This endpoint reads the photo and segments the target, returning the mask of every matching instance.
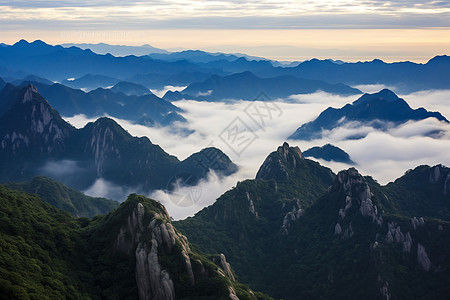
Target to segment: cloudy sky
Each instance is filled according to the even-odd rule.
[[[138,45],[146,43],[156,47],[170,49],[202,49],[210,51],[241,52],[283,60],[301,60],[313,57],[352,60],[363,60],[378,57],[388,61],[408,59],[418,61],[425,61],[434,55],[448,53],[450,48],[450,1],[407,1],[403,0],[389,1],[370,0],[358,1],[274,1],[270,0],[254,1],[187,1],[165,0],[150,1],[102,0],[98,1],[50,0],[32,1],[0,0],[0,12],[1,42],[13,43],[21,38],[42,39],[51,43],[85,42]]]

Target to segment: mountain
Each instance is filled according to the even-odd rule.
[[[121,80],[104,75],[99,75],[87,74],[83,76],[78,78],[72,78],[63,80],[60,84],[70,87],[74,89],[81,89],[86,92],[96,89],[100,87],[103,88],[111,87],[118,83]]]
[[[7,299],[52,297],[62,299],[98,299],[105,298],[128,299],[154,299],[161,300],[186,299],[271,299],[267,296],[253,291],[237,281],[231,268],[224,255],[205,255],[192,249],[187,239],[175,229],[165,208],[158,202],[133,194],[118,208],[106,216],[99,216],[92,220],[85,218],[76,220],[68,214],[51,206],[35,196],[9,190],[0,185],[0,216],[2,223],[0,230],[2,250],[0,264],[1,281],[0,294]]]
[[[60,82],[65,79],[72,78],[78,78],[87,74],[91,74],[104,75],[122,80],[138,74],[152,73],[168,75],[169,74],[177,74],[181,72],[204,71],[209,71],[193,63],[186,61],[171,62],[153,59],[147,56],[136,57],[138,56],[115,57],[110,54],[101,55],[93,52],[89,49],[85,50],[75,47],[65,48],[61,46],[52,46],[38,40],[31,43],[21,40],[13,45],[5,47],[0,47],[0,66],[17,70],[47,78],[51,80]]]
[[[386,197],[396,200],[395,204],[390,208],[397,213],[403,215],[413,218],[415,216],[425,216],[443,220],[450,221],[450,169],[442,165],[437,165],[432,167],[423,165],[412,170],[408,170],[403,176],[393,182],[387,184],[384,190]]]
[[[133,137],[113,120],[108,118],[101,118],[81,129],[76,129],[66,122],[61,117],[37,91],[34,86],[18,88],[8,84],[0,94],[0,139],[1,143],[0,162],[3,167],[0,171],[0,181],[30,180],[33,176],[44,175],[80,190],[84,190],[101,178],[118,186],[136,189],[146,192],[157,189],[166,189],[175,175],[188,172],[196,178],[204,178],[210,169],[215,170],[220,174],[226,175],[236,171],[236,166],[224,153],[216,148],[205,160],[188,158],[181,162],[175,157],[168,154],[159,146],[151,143],[147,137]],[[199,152],[196,157],[202,157],[204,152]],[[184,169],[186,165],[190,166],[189,170]],[[119,199],[123,195],[115,195]]]
[[[184,118],[178,113],[183,111],[171,103],[154,95],[150,92],[144,95],[126,95],[122,93],[117,93],[110,89],[99,88],[87,93],[80,90],[70,88],[60,84],[46,85],[33,82],[24,82],[21,86],[32,84],[36,86],[41,94],[49,101],[51,105],[63,115],[69,117],[79,114],[83,114],[89,117],[96,117],[106,115],[122,119],[130,120],[136,122],[144,117],[152,121],[152,125],[169,125],[175,120],[183,122]],[[116,90],[121,89],[120,85]]]
[[[322,81],[301,79],[290,76],[283,76],[271,78],[260,78],[248,71],[223,77],[215,75],[212,76],[204,82],[191,84],[180,93],[190,95],[194,99],[206,101],[217,101],[231,99],[236,99],[253,100],[259,93],[264,92],[271,98],[287,97],[294,94],[301,94],[312,93],[320,91],[343,95],[352,95],[362,93],[358,90],[342,84],[332,85]]]
[[[40,197],[46,202],[58,208],[68,212],[75,218],[84,217],[92,218],[97,215],[102,214],[106,214],[119,206],[117,201],[96,197],[90,197],[76,190],[70,188],[63,184],[46,177],[41,176],[39,177],[34,177],[30,182],[10,183],[5,184],[9,189],[23,191],[27,193],[38,195]]]
[[[339,109],[329,107],[320,114],[314,121],[304,124],[291,135],[288,139],[303,140],[308,140],[319,139],[323,137],[323,131],[330,131],[334,128],[348,126],[355,128],[363,125],[372,127],[381,130],[386,130],[394,126],[397,126],[406,122],[422,120],[432,117],[444,122],[448,124],[448,120],[438,112],[429,112],[423,108],[413,109],[408,105],[406,101],[400,98],[388,89],[384,89],[379,92],[372,94],[365,94],[351,104],[347,104]],[[350,138],[362,138],[363,136],[349,137]],[[429,132],[430,136],[437,132]]]
[[[382,84],[386,86],[394,86],[398,92],[405,93],[409,93],[420,90],[441,89],[449,89],[450,85],[449,72],[450,74],[450,57],[445,55],[434,57],[424,64],[410,62],[408,61],[402,62],[386,63],[378,59],[371,61],[351,63],[342,63],[338,64],[328,60],[322,60],[314,59],[306,61],[293,68],[278,68],[269,72],[255,72],[260,76],[289,75],[295,76],[300,78],[322,80],[331,83],[343,83],[351,86],[369,84]]]
[[[444,299],[449,293],[450,255],[445,251],[450,245],[448,235],[450,224],[446,219],[432,218],[444,207],[449,208],[446,179],[450,169],[441,166],[433,167],[420,167],[409,172],[392,184],[381,186],[370,177],[362,177],[354,167],[340,172],[335,176],[330,170],[301,157],[299,149],[284,144],[268,157],[261,167],[256,180],[246,180],[217,199],[215,203],[199,212],[193,217],[174,223],[201,251],[225,253],[240,280],[277,298],[290,299],[413,299]],[[416,214],[415,202],[430,206],[429,210]],[[327,176],[316,176],[327,170]],[[426,195],[430,190],[435,193]]]
[[[23,82],[35,82],[44,84],[48,85],[52,85],[53,83],[53,82],[47,79],[34,75],[28,75],[28,76],[21,78],[23,79],[18,79],[10,82],[14,85],[19,85]]]
[[[313,157],[318,159],[322,159],[328,161],[333,161],[345,163],[354,165],[356,163],[351,160],[350,155],[340,148],[330,144],[325,145],[320,147],[313,147],[303,152],[304,157]]]
[[[141,96],[145,95],[152,94],[150,90],[147,88],[139,84],[128,82],[126,82],[122,81],[113,86],[111,89],[114,93],[121,93],[126,95],[129,96],[135,95],[136,96]]]
[[[7,83],[3,80],[4,79],[0,77],[0,90],[2,90],[6,84]]]
[[[147,55],[151,53],[169,53],[165,50],[153,47],[150,45],[146,44],[139,46],[116,45],[112,45],[104,43],[91,44],[87,43],[77,44],[69,43],[60,45],[66,48],[75,47],[80,48],[85,50],[88,49],[98,54],[111,54],[115,56],[127,56],[131,55],[140,56]]]
[[[174,74],[167,75],[154,73],[138,74],[135,75],[126,79],[128,81],[139,84],[151,89],[162,89],[167,86],[186,86],[194,82],[203,81],[210,77],[213,73],[212,72],[190,71],[181,71],[181,72]]]

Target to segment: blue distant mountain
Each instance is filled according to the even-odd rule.
[[[407,61],[406,62],[386,63],[378,59],[368,62],[346,63],[336,63],[329,60],[322,60],[314,59],[304,62],[293,68],[279,68],[269,74],[287,74],[302,78],[323,80],[330,83],[342,83],[350,85],[371,84],[383,84],[387,86],[395,86],[397,90],[404,93],[429,89],[450,89],[450,56],[443,55],[434,57],[425,64],[420,64]],[[257,73],[257,75],[268,75],[269,73],[261,74]]]
[[[117,45],[112,45],[104,43],[91,44],[87,43],[75,44],[71,43],[70,43],[60,45],[67,48],[75,46],[82,49],[89,49],[94,52],[98,54],[105,54],[109,53],[115,56],[126,56],[133,55],[140,56],[147,55],[153,53],[170,53],[163,49],[156,48],[152,46],[147,44],[139,46]]]
[[[105,115],[137,122],[144,117],[147,119],[146,125],[150,124],[155,125],[168,125],[174,122],[174,120],[180,121],[185,120],[179,113],[183,110],[166,100],[158,97],[147,90],[147,93],[142,95],[124,94],[126,88],[123,85],[117,86],[115,90],[99,88],[86,93],[81,90],[71,88],[61,84],[57,84],[47,85],[42,83],[25,81],[19,84],[22,86],[32,84],[37,87],[41,95],[47,99],[52,106],[64,116],[69,117],[79,114],[83,114],[89,117],[96,117]],[[137,86],[133,85],[134,89]],[[142,86],[141,89],[146,89]]]
[[[348,164],[354,165],[355,163],[350,157],[348,153],[336,146],[329,144],[319,147],[313,147],[303,152],[303,157],[313,157],[318,159],[322,159],[326,161],[331,161],[340,162]]]
[[[357,89],[353,88],[343,84],[329,84],[323,81],[315,80],[302,79],[291,76],[282,76],[271,78],[261,78],[248,71],[235,74],[223,77],[214,75],[203,82],[191,84],[179,94],[189,98],[204,101],[219,101],[233,99],[254,100],[257,95],[264,91],[272,99],[283,97],[287,97],[294,94],[304,94],[322,91],[335,94],[344,95],[354,95],[362,93]]]
[[[288,139],[301,140],[310,140],[323,138],[323,130],[331,130],[338,127],[344,126],[350,122],[359,122],[364,125],[368,125],[381,130],[386,130],[392,125],[396,126],[409,121],[417,121],[432,117],[444,122],[448,123],[448,120],[438,112],[429,112],[423,108],[413,109],[408,105],[406,101],[400,98],[387,88],[377,93],[371,94],[365,94],[351,104],[347,104],[343,107],[338,109],[329,107],[318,116],[314,121],[304,124],[291,135]],[[361,138],[364,136],[358,136],[357,138]]]

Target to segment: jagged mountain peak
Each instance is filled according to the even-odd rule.
[[[302,152],[298,146],[290,147],[288,143],[284,141],[283,145],[278,147],[276,151],[272,152],[266,159],[258,171],[255,179],[287,179],[291,171],[296,169],[298,161],[303,159]]]
[[[357,169],[352,167],[346,170],[340,171],[336,177],[330,192],[339,194],[341,196],[337,198],[342,202],[339,211],[340,220],[346,219],[345,218],[352,206],[356,206],[363,217],[370,217],[374,223],[381,225],[383,221],[379,207],[373,203],[373,194],[367,181],[358,171]],[[341,226],[338,221],[335,230],[336,235],[341,233]]]
[[[31,149],[39,149],[39,151],[33,151],[33,155],[51,154],[57,154],[66,149],[65,140],[75,129],[63,120],[57,111],[52,108],[46,99],[39,94],[37,88],[33,85],[28,85],[22,88],[14,87],[8,87],[3,90],[0,95],[0,99],[5,101],[1,108],[4,109],[3,114],[0,119],[0,128],[1,149],[6,153],[14,157],[18,155],[30,155]]]

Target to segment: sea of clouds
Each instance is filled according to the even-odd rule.
[[[291,96],[287,99],[276,99],[271,102],[259,102],[237,101],[226,103],[220,102],[214,103],[189,100],[178,101],[175,104],[184,110],[183,116],[188,120],[188,124],[177,124],[195,132],[187,136],[178,134],[168,128],[151,128],[134,124],[126,120],[114,119],[133,136],[147,136],[154,144],[158,144],[167,152],[182,160],[206,147],[215,146],[227,154],[239,167],[239,172],[225,178],[218,177],[214,172],[210,172],[205,180],[201,180],[197,186],[180,188],[172,193],[157,190],[148,196],[164,204],[174,219],[182,219],[193,215],[204,207],[212,204],[222,194],[236,185],[238,181],[253,179],[267,155],[286,141],[292,146],[299,146],[301,150],[330,143],[344,149],[357,164],[356,168],[364,175],[370,175],[381,184],[386,184],[403,175],[407,170],[423,164],[431,165],[442,164],[450,166],[450,125],[431,118],[416,122],[410,122],[383,132],[361,125],[343,127],[327,132],[321,140],[305,141],[286,140],[303,123],[314,120],[323,110],[330,106],[337,108],[356,100],[359,96],[344,97],[320,92],[315,94]],[[450,91],[426,91],[405,95],[398,95],[407,101],[412,108],[424,107],[428,110],[441,112],[445,117],[450,118]],[[113,193],[127,193],[131,191],[99,179],[96,183],[85,192],[90,195],[111,197]],[[65,119],[78,128],[83,127],[87,122],[96,120],[79,115]],[[322,164],[336,172],[351,167],[347,164],[317,160]],[[364,92],[376,92],[384,87],[383,86],[357,86]],[[440,131],[441,135],[437,138],[422,135],[431,131]],[[348,140],[344,138],[361,133],[365,138],[357,140]],[[237,138],[236,132],[240,132],[241,140]]]

